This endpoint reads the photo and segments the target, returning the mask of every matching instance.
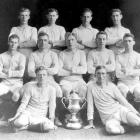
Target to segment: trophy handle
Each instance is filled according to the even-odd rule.
[[[80,110],[83,108],[86,103],[86,99],[84,97],[84,103],[82,105]]]
[[[65,109],[69,110],[68,109],[65,104],[64,102],[64,98],[66,101],[66,97],[62,97],[61,101],[65,108]]]

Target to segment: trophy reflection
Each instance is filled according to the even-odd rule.
[[[70,112],[70,116],[67,120],[65,126],[66,128],[71,129],[78,129],[82,128],[82,123],[81,119],[77,117],[77,113],[83,108],[86,102],[85,98],[84,101],[80,98],[77,92],[73,91],[70,93],[70,94],[69,98],[65,98],[65,97],[62,98],[62,102],[65,108]],[[66,105],[67,104],[69,105]]]

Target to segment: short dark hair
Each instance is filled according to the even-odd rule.
[[[59,13],[57,9],[53,8],[49,8],[46,13],[48,16],[49,13],[56,12],[58,16],[59,14]]]
[[[93,13],[91,9],[89,8],[84,8],[81,14],[82,17],[86,12],[90,12],[92,16],[93,14]]]
[[[44,32],[40,32],[38,35],[38,38],[42,36],[47,36],[49,40],[49,35],[48,34]]]
[[[103,65],[98,65],[97,67],[96,65],[95,74],[98,70],[102,69],[105,69],[106,71],[106,67]]]
[[[129,33],[125,33],[123,37],[123,39],[127,37],[131,37],[134,41],[135,39],[135,38],[133,34]]]
[[[8,41],[12,40],[10,39],[16,39],[14,38],[18,39],[19,42],[20,40],[20,39],[18,35],[17,34],[13,34],[8,37]]]
[[[104,31],[99,31],[96,35],[96,37],[97,39],[100,34],[106,35],[106,38],[108,38],[108,36],[106,32]]]
[[[122,11],[118,8],[114,9],[111,10],[111,15],[115,12],[119,12],[122,16]]]
[[[39,71],[43,70],[46,70],[47,71],[45,67],[44,66],[40,66],[36,68],[35,71],[36,75]]]

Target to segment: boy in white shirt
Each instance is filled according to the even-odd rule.
[[[125,33],[130,33],[130,30],[122,26],[122,25],[121,21],[123,17],[122,13],[120,9],[112,9],[111,14],[111,19],[113,23],[113,26],[111,27],[106,27],[105,30],[106,34],[107,32],[108,38],[107,44],[109,47],[109,49],[113,50],[115,54],[119,54],[123,52],[124,51],[124,47],[122,43],[122,40]]]
[[[125,133],[125,129],[124,128],[121,124],[127,124],[134,127],[135,125],[136,127],[139,126],[140,128],[140,114],[136,111],[132,105],[127,102],[127,101],[122,95],[118,89],[112,82],[108,81],[107,76],[107,72],[105,66],[97,66],[95,72],[96,76],[96,80],[93,84],[92,88],[88,89],[87,96],[87,116],[89,125],[85,126],[85,129],[91,128],[95,128],[93,123],[94,115],[94,103],[98,111],[102,121],[105,126],[106,131],[110,134],[121,134]]]

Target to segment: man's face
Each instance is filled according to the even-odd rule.
[[[22,11],[24,12],[20,12],[19,18],[21,23],[23,24],[24,23],[28,23],[28,21],[30,18],[30,13],[27,11]]]
[[[91,22],[92,18],[92,16],[90,12],[86,12],[82,14],[84,15],[81,17],[82,21],[82,23],[87,24],[89,24]]]
[[[55,23],[58,18],[58,14],[54,11],[55,12],[50,12],[47,16],[47,18],[50,24],[51,23]]]
[[[46,70],[41,70],[37,73],[37,77],[38,83],[45,83],[47,81],[47,77],[48,75]]]
[[[40,36],[38,39],[38,48],[41,49],[49,49],[50,47],[49,40],[47,35],[43,35],[45,36]]]
[[[67,42],[66,40],[67,44],[67,45],[70,49],[74,49],[76,46],[76,42],[77,42],[75,37],[71,35],[67,38]]]
[[[12,38],[8,41],[9,49],[9,50],[13,51],[17,50],[18,46],[19,46],[19,42],[18,38]]]
[[[117,25],[121,22],[122,16],[120,13],[121,12],[113,12],[111,18],[113,22],[114,25]]]
[[[99,34],[96,39],[97,46],[101,48],[105,47],[107,39],[107,36],[104,34]]]
[[[123,39],[123,43],[126,49],[133,49],[133,47],[135,44],[135,42],[132,37],[126,37]]]
[[[105,69],[103,68],[98,70],[97,70],[95,74],[96,74],[96,76],[97,82],[102,83],[106,82],[107,78],[107,74]]]

